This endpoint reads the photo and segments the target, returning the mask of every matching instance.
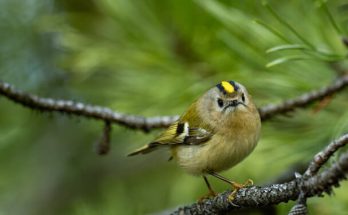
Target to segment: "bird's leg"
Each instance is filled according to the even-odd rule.
[[[212,188],[207,178],[205,177],[207,176],[203,176],[205,182],[209,190],[209,195],[214,196],[218,195],[216,193]]]
[[[217,194],[212,188],[207,178],[205,178],[207,177],[203,175],[203,178],[208,188],[209,192],[209,193],[203,196],[198,200],[199,202],[207,198],[216,196]]]
[[[249,186],[251,186],[253,185],[253,181],[250,179],[248,179],[245,183],[241,184],[230,180],[214,172],[210,172],[212,173],[208,173],[211,175],[231,185],[232,185],[233,190],[229,196],[228,199],[232,202],[239,189]]]

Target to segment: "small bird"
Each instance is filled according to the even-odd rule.
[[[246,184],[240,184],[230,180],[217,173],[228,169],[236,165],[252,152],[256,145],[260,137],[261,123],[259,113],[245,87],[239,83],[232,81],[223,81],[208,91],[191,105],[185,113],[175,122],[171,125],[156,139],[150,143],[129,154],[129,156],[140,154],[146,154],[160,148],[169,148],[171,151],[171,159],[175,159],[179,165],[188,173],[199,176],[203,176],[205,182],[209,190],[208,196],[216,196],[207,179],[208,174],[232,185],[233,190],[232,194],[234,194],[241,188],[253,182],[249,179]],[[229,196],[233,199],[235,197]]]

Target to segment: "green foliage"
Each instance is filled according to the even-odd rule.
[[[268,67],[274,66],[283,63],[296,60],[311,59],[323,61],[334,62],[339,61],[345,59],[345,55],[341,55],[332,53],[325,50],[325,51],[321,50],[317,48],[296,30],[295,28],[282,18],[279,15],[268,3],[263,4],[277,21],[280,23],[299,40],[303,44],[288,44],[276,46],[266,51],[266,53],[272,53],[277,51],[292,50],[299,50],[302,55],[298,55],[282,57],[274,60],[266,65]],[[330,23],[336,31],[336,33],[340,33],[341,31],[334,19],[327,6],[327,2],[322,2],[321,5],[330,21]],[[292,43],[290,38],[281,33],[270,26],[262,22],[258,22],[262,25],[268,29],[277,36],[281,39],[288,43]]]
[[[69,99],[106,106],[118,111],[146,116],[180,114],[200,94],[221,80],[235,80],[246,85],[259,106],[277,102],[329,84],[337,76],[335,68],[347,69],[347,49],[340,40],[347,35],[346,3],[342,1],[270,1],[264,4],[254,0],[241,1],[185,0],[129,0],[49,1],[37,0],[25,1],[0,1],[1,18],[0,76],[6,81],[16,84],[19,88],[45,96]],[[207,192],[202,179],[184,174],[173,162],[166,162],[167,154],[162,152],[131,158],[124,157],[127,153],[155,137],[157,132],[146,134],[113,125],[111,153],[105,157],[97,156],[92,147],[101,134],[103,123],[57,115],[49,115],[25,109],[0,97],[0,169],[0,214],[138,214],[151,213],[193,202]],[[317,105],[305,110],[298,110],[289,117],[280,117],[263,124],[262,138],[256,150],[241,164],[222,174],[241,183],[251,177],[258,186],[273,179],[292,165],[308,162],[316,152],[331,140],[348,130],[347,92],[334,97],[328,106],[318,112],[313,111]],[[348,196],[344,191],[347,186],[344,182],[333,197],[315,198],[308,201],[313,214],[343,214],[348,208],[346,203]],[[219,191],[228,189],[224,183],[211,179],[213,186]],[[285,214],[293,204],[278,205],[279,214]]]

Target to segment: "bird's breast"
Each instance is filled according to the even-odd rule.
[[[228,169],[232,167],[241,161],[251,153],[257,144],[260,134],[261,123],[256,122],[252,124],[248,124],[248,120],[239,124],[226,129],[221,129],[207,142],[201,145],[181,146],[176,146],[174,156],[181,167],[182,167],[189,173],[196,175],[204,174],[212,171],[219,172]]]

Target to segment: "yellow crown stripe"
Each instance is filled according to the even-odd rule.
[[[226,92],[229,93],[233,93],[235,91],[234,86],[230,83],[226,81],[222,81],[221,84],[221,85]]]

